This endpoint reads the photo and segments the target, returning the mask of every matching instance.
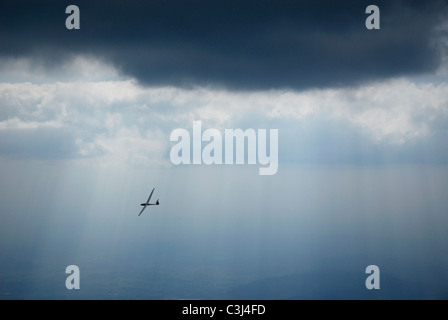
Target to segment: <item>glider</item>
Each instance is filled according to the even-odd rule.
[[[157,200],[155,204],[150,204],[150,201],[155,190],[155,188],[154,188],[151,193],[146,203],[141,204],[142,207],[143,205],[143,208],[140,213],[139,216],[141,216],[141,215],[145,210],[148,206],[158,206],[159,204],[159,200]]]

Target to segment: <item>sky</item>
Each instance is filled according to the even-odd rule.
[[[5,1],[0,6],[0,299],[434,299],[448,298],[447,214],[448,154],[448,1],[375,1],[381,12],[381,30],[367,30],[365,9],[372,1],[204,1]],[[260,177],[257,165],[172,165],[170,133],[179,127],[192,132],[194,121],[201,121],[203,129],[279,129],[277,174]],[[365,289],[365,268],[377,264],[382,272],[382,289],[374,292]],[[65,289],[66,266],[79,265],[82,289],[76,292]],[[80,30],[67,30],[65,7],[75,3],[80,9]],[[161,204],[137,218],[142,203],[154,186]]]

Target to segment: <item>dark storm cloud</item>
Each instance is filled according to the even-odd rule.
[[[440,23],[447,6],[447,1],[311,1],[223,0],[203,1],[25,1],[3,1],[0,5],[0,55],[11,57],[30,57],[51,69],[74,54],[86,54],[98,56],[114,64],[124,73],[135,77],[144,84],[161,85],[224,85],[232,88],[259,89],[288,87],[300,89],[305,88],[356,84],[362,81],[429,72],[437,68],[440,58],[431,43],[434,27]],[[374,2],[381,8],[381,30],[369,31],[365,28],[365,8]],[[65,27],[65,8],[72,3],[78,5],[81,11],[81,31],[68,31]]]

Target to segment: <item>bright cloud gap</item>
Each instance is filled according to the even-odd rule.
[[[142,165],[169,165],[170,132],[176,128],[191,126],[192,121],[202,121],[204,127],[220,129],[258,127],[255,121],[262,122],[265,128],[277,128],[280,122],[284,132],[290,132],[286,142],[294,144],[296,148],[316,149],[316,141],[325,146],[336,141],[324,141],[329,137],[321,136],[327,123],[332,123],[339,132],[348,131],[350,136],[366,145],[384,145],[392,149],[425,142],[446,133],[448,118],[448,85],[444,83],[417,83],[405,78],[394,79],[347,88],[310,90],[299,92],[291,90],[276,90],[244,92],[202,87],[187,89],[172,87],[142,87],[133,79],[120,78],[119,73],[114,67],[92,58],[77,57],[68,65],[55,73],[42,74],[41,69],[30,68],[31,64],[23,60],[13,62],[7,72],[9,77],[23,82],[7,82],[4,75],[0,84],[1,113],[0,118],[0,130],[3,136],[14,137],[27,131],[36,133],[16,148],[25,148],[39,138],[40,129],[50,129],[55,132],[64,131],[67,146],[71,146],[70,157],[89,158],[98,158],[115,163],[128,163]],[[2,157],[14,152],[14,147],[9,146],[6,151],[0,137],[0,150]],[[46,83],[23,81],[23,79],[39,79]],[[89,70],[95,70],[95,76],[90,76]]]

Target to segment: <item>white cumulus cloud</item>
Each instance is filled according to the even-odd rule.
[[[201,87],[186,89],[171,87],[142,87],[134,79],[117,78],[118,72],[112,67],[88,58],[78,57],[61,72],[70,74],[75,69],[81,79],[62,81],[50,74],[45,76],[46,83],[30,82],[0,82],[0,135],[6,131],[8,138],[25,131],[36,133],[28,136],[32,145],[32,139],[39,139],[40,129],[49,129],[64,132],[63,139],[71,139],[65,143],[71,147],[70,156],[75,157],[106,160],[136,164],[166,164],[170,146],[169,133],[179,127],[190,129],[193,121],[202,119],[204,126],[221,129],[234,128],[239,124],[247,122],[254,124],[255,119],[262,119],[263,125],[277,125],[278,121],[287,121],[289,127],[303,127],[312,119],[330,119],[351,129],[350,135],[358,135],[369,142],[400,146],[426,139],[445,130],[448,123],[448,85],[444,82],[415,82],[408,79],[395,79],[356,87],[302,91],[284,90],[253,91],[247,92]],[[20,76],[34,71],[25,61],[19,60],[12,64],[8,72]],[[2,151],[3,156],[15,151],[9,143],[8,151]],[[97,71],[97,77],[89,77],[89,70]],[[17,148],[26,148],[26,143],[21,143]],[[103,78],[115,78],[107,81]]]

